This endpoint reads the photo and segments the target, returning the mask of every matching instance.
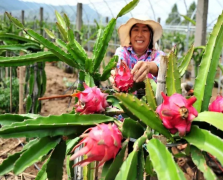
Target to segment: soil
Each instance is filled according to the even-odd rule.
[[[44,97],[67,94],[73,94],[73,89],[68,87],[75,82],[78,77],[74,74],[65,73],[63,69],[58,67],[53,63],[47,63],[45,68],[47,76],[47,87],[45,92]],[[42,108],[40,114],[44,116],[53,115],[59,115],[70,112],[72,110],[74,102],[74,97],[72,100],[69,98],[57,98],[59,99],[42,100]],[[22,149],[22,145],[25,141],[25,138],[13,139],[0,139],[0,164],[7,158],[9,154],[14,154]],[[26,169],[24,173],[23,173],[18,176],[13,175],[12,173],[2,176],[0,176],[0,180],[30,180],[35,179],[38,172],[38,168],[42,168],[41,167],[43,163],[40,162]],[[212,102],[217,95],[217,88],[213,88],[213,96],[211,100]],[[63,180],[67,180],[65,167],[64,170],[64,176]]]

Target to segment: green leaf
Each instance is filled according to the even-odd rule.
[[[193,55],[194,47],[193,43],[190,48],[186,54],[183,58],[179,67],[180,76],[183,76],[185,73],[187,69],[191,59]]]
[[[98,49],[99,43],[101,38],[103,34],[103,30],[101,28],[99,29],[98,30],[96,41],[93,48],[93,54],[94,54],[98,53],[96,52]],[[92,68],[92,70],[93,70],[93,69]]]
[[[202,58],[201,65],[200,63],[198,74],[195,80],[194,91],[194,95],[196,96],[197,100],[194,104],[193,106],[197,109],[198,112],[207,110],[211,96],[212,92],[212,88],[213,88],[216,71],[218,64],[220,55],[222,51],[223,43],[223,11],[222,13],[219,17],[217,22],[215,25],[207,43],[205,51]]]
[[[29,79],[29,94],[31,95],[33,92],[35,80],[35,76],[34,71],[31,71],[31,73]]]
[[[122,144],[122,148],[121,150],[118,154],[114,160],[107,161],[104,165],[103,168],[101,178],[103,180],[114,180],[120,169],[121,165],[122,165],[126,150],[128,144],[128,140],[127,140]]]
[[[126,6],[122,8],[120,12],[118,14],[116,18],[120,17],[131,11],[133,9],[135,8],[133,7],[137,7],[136,6],[139,2],[139,0],[134,0],[132,1],[126,5]]]
[[[37,138],[35,139],[29,140],[29,141],[23,148],[23,150],[27,150],[28,149],[35,144],[41,139]]]
[[[64,12],[63,18],[64,16],[64,20],[66,24],[67,28],[70,28],[70,20],[66,14]]]
[[[26,112],[27,114],[30,110],[32,106],[32,99],[30,95],[28,94],[26,98]]]
[[[59,60],[55,55],[50,52],[36,52],[38,53],[34,53],[21,56],[7,57],[0,57],[0,66],[6,67],[13,66],[17,66],[30,65],[37,62],[44,62],[49,61],[47,62],[53,61],[57,61]]]
[[[118,174],[115,179],[116,180],[136,180],[137,174],[137,163],[138,155],[138,151],[132,151],[122,165],[120,170]]]
[[[68,28],[68,39],[70,44],[74,44],[75,40],[74,42],[74,33],[72,29]]]
[[[67,44],[63,41],[60,39],[56,39],[56,44],[57,44],[64,49],[67,50]]]
[[[24,28],[23,24],[18,20],[10,15],[8,12],[5,12],[5,13],[12,22],[18,27],[22,29]]]
[[[206,161],[203,155],[202,156],[202,152],[195,147],[193,145],[191,148],[191,153],[192,159],[194,163],[201,172],[203,172],[203,174],[205,178],[205,179],[209,180],[213,179],[213,180],[215,179],[216,180],[217,178],[213,171],[211,169],[206,163]]]
[[[102,75],[100,79],[102,80],[100,81],[104,81],[108,79],[111,75],[111,73],[110,73],[113,68],[117,66],[116,65],[118,61],[118,56],[114,56],[105,67],[103,70],[103,71]]]
[[[78,64],[80,69],[83,70],[85,66],[84,64],[85,64],[86,57],[84,57],[84,54],[80,52],[78,48],[75,44],[76,43],[72,44],[70,42],[67,46],[67,49],[69,53],[70,53],[73,58],[74,61]]]
[[[147,145],[147,149],[150,155],[150,158],[152,162],[155,171],[156,171],[158,178],[158,179],[173,180],[186,180],[183,173],[178,167],[173,158],[171,154],[165,146],[165,145],[160,142],[159,140],[154,138],[155,139],[150,140]]]
[[[146,88],[145,90],[146,96],[145,94],[147,102],[150,107],[155,111],[157,107],[157,105],[154,91],[153,90],[151,83],[152,80],[148,78],[145,80],[145,84]]]
[[[68,40],[68,35],[66,31],[60,24],[56,22],[57,27],[61,34],[64,41],[67,42]]]
[[[92,59],[88,58],[86,58],[85,61],[85,71],[88,72],[92,72],[93,66],[93,64]],[[92,74],[92,75],[95,80],[97,78],[94,78],[95,74]]]
[[[52,138],[47,137],[43,138],[40,141],[36,143],[32,146],[25,152],[22,155],[15,163],[14,168],[13,170],[16,175],[19,174],[25,170],[25,169],[33,164],[39,160],[40,160],[40,158],[46,154],[59,143],[60,139],[61,138],[56,137]]]
[[[66,29],[66,24],[64,20],[60,14],[60,12],[59,14],[56,10],[55,12],[56,16],[58,22],[62,27],[65,31]]]
[[[66,154],[69,154],[75,145],[77,145],[80,139],[80,137],[77,137],[71,140],[68,140],[66,143],[66,147],[67,145],[66,150]]]
[[[35,179],[36,180],[46,180],[47,179],[47,175],[46,171],[47,165],[49,161],[49,158],[43,165],[42,167],[38,173]]]
[[[201,129],[197,126],[192,126],[190,133],[186,136],[183,138],[185,139],[191,144],[204,151],[208,152],[217,158],[223,166],[223,150],[222,152],[223,146],[223,140],[218,137],[209,132],[209,131]]]
[[[0,117],[0,123],[2,126],[9,125],[12,123],[19,122],[21,122],[25,120],[26,119],[30,119],[34,118],[30,116],[32,115],[27,114],[21,115],[13,114],[9,114],[5,113],[7,114],[1,114]],[[35,119],[37,117],[36,115]]]
[[[25,32],[29,34],[29,35],[35,39],[40,43],[44,45],[46,47],[62,61],[66,62],[69,65],[73,67],[75,67],[76,64],[75,63],[73,60],[71,55],[66,53],[60,48],[55,45],[50,41],[46,39],[34,31],[30,29],[26,29]]]
[[[108,102],[112,104],[112,106],[113,106],[121,110],[122,110],[121,105],[120,107],[119,101],[116,97],[112,95],[108,95],[106,99],[107,101]]]
[[[137,173],[137,180],[144,180],[144,169],[145,165],[144,154],[143,149],[140,149],[138,154],[138,158]]]
[[[190,22],[195,26],[196,26],[196,22],[187,16],[185,15],[180,14],[180,16],[181,16],[186,20]]]
[[[13,170],[14,164],[17,159],[19,159],[22,153],[22,151],[17,153],[16,153],[10,156],[5,160],[3,162],[0,166],[0,176],[4,175]]]
[[[56,38],[55,34],[52,34],[54,33],[49,30],[50,29],[44,28],[45,31],[48,36],[53,39],[57,39]]]
[[[223,114],[221,113],[216,112],[204,111],[206,112],[199,113],[197,117],[194,119],[192,120],[195,121],[202,122],[206,122],[216,127],[216,128],[221,130],[222,132],[223,130]]]
[[[67,15],[64,13],[64,17],[63,15],[65,23],[67,28],[71,27],[70,26],[70,21]]]
[[[149,154],[146,159],[145,168],[145,172],[146,170],[147,175],[154,176],[155,174],[154,170],[152,169],[154,169],[152,163],[150,159],[150,158]]]
[[[51,156],[47,165],[46,172],[47,172],[47,176],[48,180],[61,180],[63,175],[63,164],[65,157],[66,148],[66,144],[65,141],[61,141],[56,147],[53,152]]]
[[[4,33],[0,32],[0,39],[3,40],[13,40],[18,42],[19,43],[33,43],[39,46],[39,43],[37,41],[23,37],[10,33]]]
[[[40,139],[36,139],[29,141],[23,148],[21,151],[12,155],[11,155],[5,160],[3,162],[0,166],[0,176],[5,174],[13,170],[15,162],[18,160],[16,159],[19,159],[23,152],[28,149],[33,145],[37,143],[39,140]]]
[[[94,180],[95,178],[94,177],[95,173],[95,169],[96,163],[94,162],[92,162],[86,166],[83,167],[83,180]],[[84,157],[86,157],[87,158],[86,154]]]
[[[93,125],[105,122],[110,122],[114,120],[114,118],[99,114],[84,115],[70,114],[65,114],[58,116],[38,117],[35,121],[33,120],[27,120],[23,122],[15,123],[9,126],[5,126],[0,129],[0,137],[8,138],[13,137],[13,138],[22,137],[43,137],[48,136],[67,135],[74,134],[78,135],[80,134],[88,128]]]
[[[142,121],[147,125],[153,129],[159,132],[168,138],[172,139],[173,141],[172,137],[169,132],[163,125],[157,114],[148,106],[145,102],[141,101],[134,96],[129,94],[120,93],[116,93],[115,96],[122,102],[125,107],[129,110]]]
[[[66,156],[66,167],[68,179],[70,180],[74,179],[74,171],[73,164],[74,166],[74,161],[70,161],[69,158],[70,160],[71,155],[67,155],[69,156]]]
[[[86,73],[85,74],[85,83],[90,87],[94,87],[94,85],[95,87],[94,80],[90,74]]]
[[[97,70],[99,67],[105,55],[108,45],[108,44],[110,40],[114,29],[116,24],[116,19],[112,18],[109,23],[106,27],[103,32],[103,35],[101,35],[97,42],[99,43],[95,45],[97,45],[97,50],[96,48],[94,52],[93,61],[94,65],[93,72]]]
[[[122,132],[123,137],[130,138],[134,138],[136,139],[143,135],[144,131],[144,129],[142,125],[141,125],[136,121],[129,118],[125,118],[124,122],[122,126],[121,132]]]
[[[40,50],[40,46],[38,44],[34,43],[25,43],[23,44],[18,44],[6,45],[2,45],[0,46],[0,50],[6,50],[15,51],[28,50],[30,49],[35,50]],[[26,52],[28,51],[24,51]]]
[[[181,94],[181,82],[179,70],[178,70],[176,61],[176,57],[173,51],[171,51],[169,56],[168,59],[167,67],[166,78],[166,83],[167,95],[170,96],[174,94],[174,93],[178,93]]]

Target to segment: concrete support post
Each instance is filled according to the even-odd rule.
[[[82,24],[82,9],[83,11],[82,7],[82,3],[77,3],[77,8],[76,23],[76,30],[79,31],[81,30]],[[77,32],[76,37],[77,40],[80,44],[81,39],[80,38],[80,34],[78,33]]]
[[[198,0],[197,7],[196,17],[196,21],[195,38],[195,46],[205,45],[206,43],[206,34],[207,22],[208,6],[208,0]]]

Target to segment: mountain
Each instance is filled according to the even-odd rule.
[[[30,2],[26,2],[17,0],[0,0],[0,15],[4,13],[5,11],[10,12],[11,12],[13,16],[19,19],[21,18],[21,11],[24,10],[25,12],[25,20],[27,21],[31,21],[35,19],[39,19],[39,15],[40,7],[43,7],[44,13],[44,21],[50,22],[55,21],[56,21],[55,10],[56,10],[61,13],[63,12],[67,14],[70,19],[71,22],[76,22],[76,6],[63,5],[59,6],[55,6],[47,4]],[[83,9],[82,18],[84,23],[94,23],[94,19],[103,23],[105,22],[106,17],[104,17],[100,14],[99,14],[88,5],[87,4],[83,4]]]

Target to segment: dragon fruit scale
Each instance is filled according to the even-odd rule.
[[[77,93],[75,93],[71,96],[79,98],[78,99],[78,101],[75,105],[76,110],[74,111],[79,112],[82,114],[90,114],[97,113],[105,111],[105,109],[108,105],[107,101],[106,100],[107,94],[101,92],[101,90],[95,86],[96,87],[89,87],[84,83],[83,83],[85,90]]]
[[[162,104],[157,107],[156,111],[159,115],[165,127],[170,130],[170,133],[174,134],[178,132],[179,130],[179,136],[183,136],[188,132],[190,131],[192,121],[198,114],[195,108],[192,106],[196,99],[194,96],[187,99],[180,94],[174,94],[170,97],[166,96],[162,91],[161,95],[162,95],[164,100]]]
[[[219,112],[223,113],[223,97],[221,96],[217,96],[217,97],[209,106],[209,111],[218,112]]]
[[[121,60],[120,65],[117,69],[116,67],[115,79],[114,77],[115,82],[115,86],[122,92],[128,92],[128,89],[132,87],[133,85],[133,75],[132,75],[130,70],[128,66],[127,67],[126,63]]]
[[[80,136],[80,137],[84,138],[80,141],[80,143],[75,146],[72,151],[72,152],[83,143],[84,147],[82,149],[78,151],[70,157],[70,160],[73,160],[78,157],[83,155],[87,155],[87,159],[84,160],[75,164],[74,166],[79,165],[84,166],[94,161],[100,161],[99,166],[101,166],[105,162],[115,157],[121,147],[122,134],[121,133],[115,124],[110,124],[112,123],[106,124],[103,123],[96,126],[97,127],[90,128],[86,131],[90,130],[89,131],[86,135],[85,133]]]

